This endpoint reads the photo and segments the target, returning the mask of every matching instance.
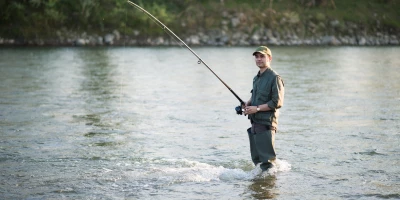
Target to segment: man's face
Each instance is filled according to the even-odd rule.
[[[256,65],[260,68],[263,68],[270,67],[270,62],[271,64],[272,58],[268,55],[259,53],[258,51],[254,56],[255,56]]]

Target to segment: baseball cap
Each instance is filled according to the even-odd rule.
[[[265,55],[266,54],[272,56],[272,54],[269,48],[265,46],[259,46],[255,51],[253,54],[254,55],[258,52]]]

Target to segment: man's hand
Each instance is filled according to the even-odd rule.
[[[244,114],[246,115],[253,114],[257,112],[257,106],[246,106],[244,110]]]

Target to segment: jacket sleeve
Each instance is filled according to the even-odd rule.
[[[284,83],[282,79],[279,75],[277,75],[274,82],[273,82],[271,90],[271,100],[267,102],[268,105],[271,110],[275,111],[275,110],[280,108],[283,106],[284,98]]]

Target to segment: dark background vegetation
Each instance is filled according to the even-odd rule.
[[[265,27],[273,29],[282,29],[286,25],[296,29],[301,33],[308,22],[314,22],[336,20],[340,22],[340,29],[346,30],[346,22],[351,22],[369,32],[383,31],[392,34],[398,34],[400,25],[400,0],[251,0],[167,0],[131,0],[150,12],[170,28],[181,35],[187,35],[206,30],[219,29],[224,17],[238,15],[244,22],[234,29],[251,31],[261,27]],[[89,34],[103,34],[117,29],[121,34],[129,36],[140,30],[140,35],[155,36],[163,34],[162,30],[144,14],[123,0],[0,0],[1,13],[0,18],[0,38],[26,39],[49,38],[56,37],[56,31],[65,30],[81,33],[85,32]],[[304,32],[303,35],[318,34],[318,32]]]

